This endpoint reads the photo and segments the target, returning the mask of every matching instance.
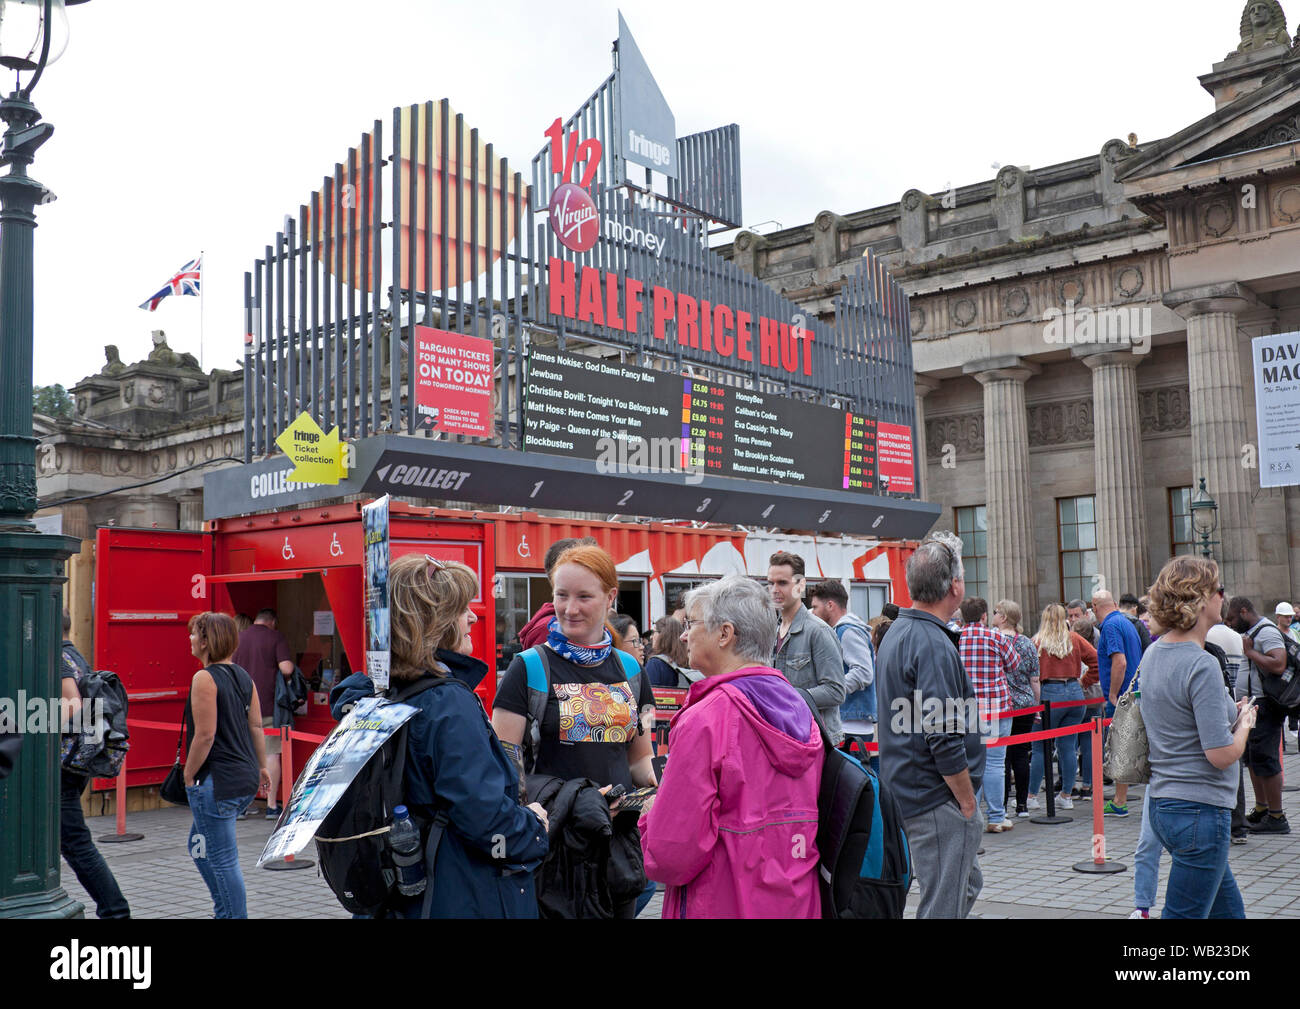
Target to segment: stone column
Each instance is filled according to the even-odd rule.
[[[179,500],[179,519],[178,528],[191,531],[201,531],[203,527],[203,496],[198,493],[189,493],[181,496]]]
[[[65,606],[69,611],[72,622],[71,632],[66,635],[86,657],[93,662],[93,630],[94,530],[90,524],[87,504],[75,503],[61,507],[64,535],[78,537],[82,543],[79,553],[71,557],[67,565],[68,580],[65,591]]]
[[[1250,290],[1236,283],[1230,283],[1166,293],[1162,300],[1187,321],[1187,345],[1193,460],[1191,485],[1195,488],[1202,476],[1218,506],[1218,546],[1213,549],[1228,595],[1246,595],[1260,605],[1259,557],[1252,495],[1258,472],[1241,466],[1243,448],[1249,443],[1249,426],[1242,389],[1237,315],[1257,302]]]
[[[1144,358],[1128,349],[1117,350],[1111,345],[1085,345],[1075,349],[1073,354],[1092,370],[1093,389],[1095,492],[1099,587],[1110,590],[1116,598],[1127,591],[1142,596],[1150,583],[1147,525],[1144,510],[1144,473],[1142,463],[1139,407],[1135,369]]]
[[[1014,355],[968,363],[962,370],[982,383],[984,394],[985,465],[987,493],[989,603],[1006,597],[1019,603],[1023,613],[1032,615],[1038,611],[1038,583],[1035,559],[1032,496],[1029,471],[1029,453],[1024,383],[1041,368]]]
[[[920,500],[928,500],[928,458],[925,410],[924,405],[926,396],[937,389],[941,384],[939,379],[923,375],[915,375],[915,419],[916,441],[914,448],[917,472],[917,490]]]

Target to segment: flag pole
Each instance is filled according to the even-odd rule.
[[[200,249],[200,267],[199,271],[200,291],[200,369],[204,371],[204,287],[202,275],[202,259],[204,255],[204,251]]]

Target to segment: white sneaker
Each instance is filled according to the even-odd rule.
[[[1040,809],[1040,804],[1037,796],[1032,795],[1027,798],[1026,805],[1027,810],[1035,811]]]
[[[1145,913],[1138,909],[1134,909],[1132,913],[1127,917],[1130,919],[1138,919],[1149,918],[1149,913]]]
[[[1056,797],[1056,806],[1061,809],[1069,810],[1074,808],[1074,803],[1071,797],[1063,793],[1059,793]]]

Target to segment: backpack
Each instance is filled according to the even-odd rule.
[[[1262,693],[1278,707],[1288,714],[1294,714],[1300,707],[1300,645],[1288,633],[1281,633],[1285,650],[1286,665],[1280,675],[1261,673],[1260,677]],[[1261,624],[1267,623],[1271,625],[1271,621],[1262,620],[1247,632],[1254,644],[1254,634]]]
[[[877,715],[874,678],[872,684],[847,695],[839,710],[842,719],[851,720],[875,720]],[[869,628],[850,622],[841,622],[833,627],[842,651],[845,634],[851,629],[861,632],[866,641],[869,657],[874,672],[876,661],[876,655]],[[845,672],[847,676],[848,663],[844,660]]]
[[[375,917],[391,907],[397,897],[397,872],[387,840],[394,806],[403,804],[404,777],[409,719],[366,762],[320,825],[315,838],[321,873],[342,906],[353,914]],[[423,913],[428,914],[434,890],[434,859],[448,820],[446,812],[441,810],[431,823],[412,817],[427,836],[425,848],[426,883]],[[393,702],[405,702],[427,690],[455,685],[469,689],[453,676],[439,677],[425,676],[388,695]]]
[[[129,748],[129,730],[127,726],[128,696],[118,676],[111,671],[89,671],[79,678],[78,687],[82,697],[79,732],[65,737],[62,746],[62,768],[72,773],[101,778],[113,778],[119,774]]]
[[[651,657],[659,660],[669,667],[677,676],[677,681],[674,685],[673,689],[688,689],[694,683],[704,678],[702,673],[690,668],[679,666],[667,654],[659,654]]]
[[[527,774],[535,773],[537,757],[540,751],[541,727],[551,695],[551,681],[547,649],[544,645],[537,645],[520,653],[525,663],[527,678],[528,713],[526,717],[527,724],[523,744],[523,768]],[[628,653],[620,650],[614,650],[621,662],[633,695],[634,705],[639,695],[637,678],[641,673],[641,667],[635,658]],[[644,732],[640,719],[640,712],[635,710],[638,736]]]
[[[898,803],[870,769],[853,757],[835,748],[809,691],[799,689],[818,726],[826,754],[819,788],[817,845],[823,918],[866,919],[901,919],[913,876],[910,849]]]

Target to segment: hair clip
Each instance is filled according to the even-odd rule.
[[[425,553],[425,559],[431,567],[437,570],[444,570],[447,566],[447,564]]]

